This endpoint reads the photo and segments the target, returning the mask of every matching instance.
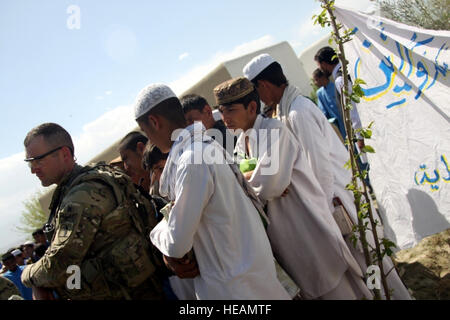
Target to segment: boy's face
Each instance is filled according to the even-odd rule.
[[[11,258],[9,259],[8,259],[4,261],[3,260],[3,264],[7,270],[12,271],[14,271],[16,269],[17,265],[15,258]]]
[[[142,167],[142,155],[136,151],[130,150],[131,149],[120,150],[120,154],[124,164],[124,168],[126,172],[131,178],[133,182],[138,185],[141,178],[148,174]]]
[[[222,114],[223,120],[228,129],[234,130],[241,129],[245,131],[252,127],[256,113],[250,108],[250,104],[245,108],[243,104],[232,104],[226,106],[220,105],[219,109]]]
[[[34,246],[32,245],[25,245],[24,249],[24,253],[27,258],[31,257],[33,253],[34,249]]]
[[[42,234],[38,233],[38,234],[33,235],[33,237],[36,243],[46,243],[46,238],[44,234]]]
[[[190,125],[194,123],[194,121],[201,121],[205,127],[207,126],[209,118],[208,113],[206,110],[205,106],[202,110],[193,109],[189,111],[184,114],[187,122],[187,125]]]
[[[149,115],[146,122],[142,121],[138,121],[138,124],[141,130],[144,131],[148,139],[154,144],[164,153],[168,153],[170,150],[172,144],[170,139],[171,135],[166,133],[167,129],[162,127],[163,119],[160,117]]]
[[[316,86],[320,88],[326,85],[327,79],[324,77],[316,77],[316,75],[313,79],[314,82]]]
[[[152,166],[151,175],[151,182],[152,186],[157,180],[159,182],[162,172],[163,172],[166,161],[167,160],[159,160],[156,164]]]

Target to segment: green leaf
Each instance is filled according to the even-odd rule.
[[[361,151],[363,152],[370,153],[375,153],[375,152],[374,148],[369,145],[365,145]]]
[[[358,97],[363,97],[365,95],[360,85],[353,85],[353,92],[354,94],[360,96]]]
[[[361,136],[362,136],[366,139],[370,139],[372,135],[372,130],[368,129],[364,129],[360,131]]]
[[[344,164],[344,168],[349,170],[350,168],[351,170],[351,164],[350,159]]]
[[[356,80],[355,78],[354,84],[357,85],[366,84],[366,83],[363,79],[359,78],[357,78]]]
[[[354,101],[356,103],[360,103],[360,98],[357,94],[353,93],[352,93],[351,97],[350,97],[352,101]]]

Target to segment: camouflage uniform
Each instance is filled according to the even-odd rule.
[[[17,298],[20,298],[20,300],[24,300],[21,298],[19,290],[17,288],[12,281],[2,276],[0,276],[0,300],[8,300],[11,298],[15,300],[17,300]]]
[[[70,299],[163,299],[161,276],[158,269],[163,265],[156,252],[146,254],[155,248],[145,248],[146,241],[141,232],[137,232],[126,205],[126,199],[117,200],[121,195],[116,192],[117,190],[99,180],[80,181],[76,183],[85,171],[83,167],[76,165],[70,174],[66,176],[55,191],[50,208],[55,214],[53,220],[54,232],[51,238],[51,243],[44,256],[37,262],[26,267],[22,274],[22,282],[27,286],[43,287],[55,290],[61,298]],[[78,265],[81,271],[81,289],[68,289],[66,283],[69,276],[66,269],[71,265]],[[133,186],[130,179],[126,176],[125,185]],[[148,229],[145,234],[148,240]],[[151,227],[157,222],[153,221]]]

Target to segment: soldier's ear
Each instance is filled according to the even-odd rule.
[[[74,156],[72,154],[72,153],[69,147],[65,146],[61,149],[61,152],[63,153],[63,157],[65,161],[67,159],[70,160],[74,158]]]

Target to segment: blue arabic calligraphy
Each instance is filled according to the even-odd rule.
[[[427,184],[430,185],[431,191],[435,191],[439,190],[438,182],[442,179],[446,183],[450,182],[450,168],[447,159],[445,155],[441,155],[440,160],[444,165],[447,175],[446,177],[440,175],[439,169],[434,169],[433,171],[434,177],[430,176],[426,171],[428,167],[424,164],[419,166],[419,171],[416,171],[414,175],[414,181],[416,185],[423,185]],[[417,175],[421,173],[423,174],[421,179],[419,180]]]
[[[412,86],[406,82],[413,76],[422,80],[418,85],[418,89],[414,99],[416,100],[420,98],[423,92],[433,87],[439,76],[447,77],[448,65],[446,62],[439,63],[438,60],[441,53],[449,48],[446,42],[442,44],[438,52],[434,58],[434,70],[430,70],[430,64],[427,64],[424,60],[420,60],[414,63],[412,53],[417,48],[432,43],[435,38],[434,36],[419,40],[418,34],[414,32],[410,40],[409,48],[395,41],[395,43],[400,61],[400,65],[398,69],[393,62],[393,58],[384,56],[379,63],[378,67],[384,75],[385,79],[383,84],[367,88],[362,88],[364,95],[363,99],[367,101],[372,101],[377,99],[391,91],[398,97],[402,94],[408,94],[412,91]],[[385,105],[386,109],[390,109],[397,106],[404,105],[407,101],[406,97],[401,97]],[[381,38],[385,43],[388,39],[384,32],[385,29],[381,21],[378,26]],[[355,64],[354,69],[355,78],[359,77],[359,70],[361,63],[361,57],[358,57]],[[373,46],[369,40],[364,39],[362,44],[364,50],[369,51]],[[404,83],[394,85],[395,77],[400,74],[398,79]],[[406,66],[410,66],[405,77],[406,68]],[[358,32],[358,28],[354,28],[353,33]],[[424,55],[427,55],[425,50]]]

